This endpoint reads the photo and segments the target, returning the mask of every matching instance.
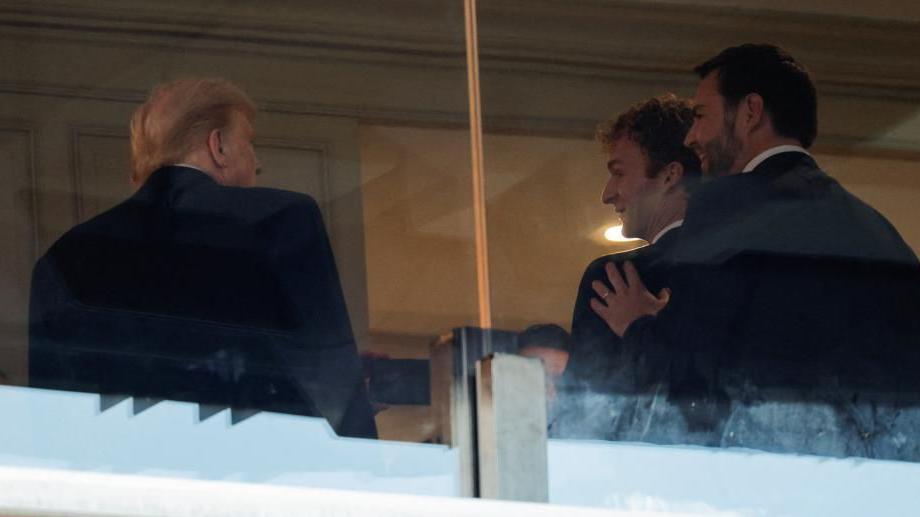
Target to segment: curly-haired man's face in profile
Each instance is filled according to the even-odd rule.
[[[655,177],[648,177],[649,159],[638,144],[630,138],[624,137],[616,140],[608,148],[607,168],[609,175],[602,197],[603,203],[612,205],[623,224],[623,235],[632,238],[640,238],[648,241],[654,237],[651,232],[668,187],[664,180],[664,175],[659,174]]]

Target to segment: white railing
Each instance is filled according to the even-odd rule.
[[[320,516],[429,517],[504,517],[522,515],[530,517],[558,516],[573,517],[592,517],[626,515],[662,515],[658,512],[625,513],[595,509],[488,500],[346,491],[207,481],[20,468],[0,467],[0,515],[7,517],[64,516],[177,517],[220,517],[255,515],[262,517]]]

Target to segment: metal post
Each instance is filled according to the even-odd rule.
[[[467,497],[479,497],[476,409],[475,370],[477,360],[494,352],[514,352],[517,348],[515,332],[467,327],[454,329],[452,335],[439,338],[432,346],[430,351],[431,401],[437,428],[433,441],[447,444],[458,449],[460,460],[460,494]]]

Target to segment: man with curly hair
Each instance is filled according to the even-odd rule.
[[[624,348],[622,341],[590,307],[593,282],[606,282],[608,268],[628,260],[640,271],[647,287],[653,292],[660,293],[662,307],[666,302],[670,256],[677,241],[691,189],[701,177],[699,159],[682,144],[694,119],[690,102],[668,94],[640,102],[616,118],[598,124],[596,139],[605,151],[608,176],[601,201],[612,206],[622,222],[623,236],[645,240],[649,245],[633,251],[599,257],[587,267],[580,283],[572,320],[573,348],[566,384],[570,387],[565,420],[559,425],[559,433],[570,436],[616,439],[645,439],[644,422],[650,415],[637,410],[634,398],[662,377],[656,359],[645,355],[642,350]],[[652,433],[663,430],[657,426]]]

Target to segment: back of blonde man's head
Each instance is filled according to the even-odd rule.
[[[132,183],[136,186],[143,184],[152,173],[163,166],[179,163],[199,147],[204,146],[211,131],[228,127],[235,112],[239,112],[252,121],[256,112],[254,104],[245,93],[229,81],[222,79],[185,79],[162,84],[155,88],[145,103],[136,110],[131,121]]]

